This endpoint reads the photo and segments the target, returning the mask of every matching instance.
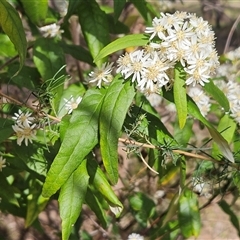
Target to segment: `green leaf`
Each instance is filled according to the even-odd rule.
[[[98,219],[101,223],[104,228],[106,228],[107,224],[107,219],[105,211],[100,201],[99,196],[98,197],[92,192],[90,188],[87,189],[86,197],[85,199],[86,203],[96,215]]]
[[[113,17],[113,16],[108,14],[107,17],[109,28],[109,32],[112,34],[123,34],[123,33],[125,34],[129,32],[130,31],[128,27],[124,24],[121,22],[117,20],[116,22]]]
[[[12,126],[14,123],[15,122],[9,119],[4,118],[0,118],[0,143],[7,139],[7,138],[11,136],[14,131],[13,132]]]
[[[197,106],[189,96],[188,99],[188,110],[191,115],[201,121],[208,129],[213,139],[218,146],[222,153],[229,161],[234,162],[234,158],[231,150],[227,142],[219,132],[204,118],[200,112],[199,108]]]
[[[110,85],[104,98],[100,116],[100,143],[101,153],[104,165],[107,172],[112,183],[116,184],[118,180],[118,150],[117,152],[118,144],[118,139],[120,135],[122,127],[126,114],[133,99],[135,94],[134,86],[129,82],[123,83],[119,78],[119,76],[116,76]]]
[[[118,218],[123,209],[123,205],[122,204],[118,199],[111,187],[107,179],[106,180],[106,176],[100,168],[97,163],[94,159],[89,158],[87,163],[87,167],[90,178],[89,183],[93,185],[96,190],[99,191],[108,203],[111,210]]]
[[[43,193],[42,193],[44,197],[49,197],[55,193],[67,180],[75,170],[81,163],[85,157],[93,148],[97,144],[98,140],[98,120],[103,97],[103,93],[97,89],[89,89],[86,93],[78,107],[78,108],[73,111],[73,114],[70,120],[69,128],[67,130],[61,146],[59,152],[53,162],[47,176],[45,183],[43,187]]]
[[[35,221],[39,214],[45,207],[47,204],[49,199],[45,198],[44,199],[41,195],[41,192],[42,184],[38,183],[40,182],[36,180],[33,180],[30,187],[28,197],[27,209],[27,213],[25,221],[25,226],[26,228],[30,226]]]
[[[80,5],[79,3],[78,14],[79,20],[83,34],[87,43],[89,49],[93,57],[94,58],[95,58],[101,49],[108,44],[110,40],[109,33],[107,18],[105,13],[101,10],[99,6],[95,0],[89,0],[87,1],[82,1]],[[95,62],[99,68],[104,61],[95,61]]]
[[[174,71],[174,83],[173,88],[174,98],[174,102],[176,106],[178,116],[179,126],[181,130],[184,126],[186,122],[187,116],[187,103],[186,90],[185,86],[186,74],[183,68],[180,63],[177,63],[175,68]]]
[[[230,220],[233,225],[237,231],[238,232],[238,236],[240,236],[240,227],[238,217],[233,211],[230,206],[226,201],[222,200],[217,204],[221,207],[221,208],[230,218]]]
[[[9,183],[6,178],[6,176],[4,176],[2,172],[0,172],[0,176],[1,188],[0,195],[2,198],[6,198],[7,199],[9,203],[11,203],[16,206],[19,206],[19,204],[14,194],[15,190],[15,188],[11,185]]]
[[[34,44],[33,52],[33,56],[34,64],[35,64],[43,79],[45,81],[52,78],[59,70],[59,69],[65,65],[65,57],[61,47],[57,41],[55,40],[57,39],[38,38]]]
[[[147,36],[144,34],[132,34],[120,38],[112,42],[102,49],[94,59],[94,62],[96,62],[105,57],[115,52],[129,47],[138,46],[143,46],[147,44],[149,40],[148,36]]]
[[[192,236],[196,237],[200,234],[201,224],[200,215],[198,207],[198,200],[196,194],[194,194],[191,190],[187,189],[185,189],[180,197],[179,202],[179,208],[178,215],[179,223],[181,231],[184,236],[184,237],[188,238]]]
[[[58,42],[54,39],[39,38],[35,41],[33,52],[33,59],[35,64],[43,79],[44,85],[46,89],[42,89],[44,95],[49,94],[49,93],[53,96],[50,102],[55,116],[58,111],[62,93],[63,91],[63,84],[66,79],[64,65],[65,67],[65,58],[64,53],[61,48]]]
[[[44,23],[47,15],[48,7],[48,0],[30,0],[32,1],[26,0],[19,0],[22,2],[24,10],[31,21],[38,26],[42,26]]]
[[[77,45],[73,45],[67,44],[65,42],[61,42],[59,43],[61,47],[65,54],[69,54],[76,59],[80,61],[82,61],[94,66],[93,61],[93,59],[90,53],[86,49],[81,46]]]
[[[126,3],[126,0],[114,0],[114,20],[116,23]]]
[[[144,0],[130,0],[138,10],[140,14],[141,14],[145,21],[148,21],[148,17],[147,14],[148,10],[146,5],[146,1]]]
[[[68,240],[72,230],[73,226],[77,220],[80,214],[85,197],[86,192],[87,190],[89,178],[87,170],[86,165],[87,160],[85,158],[79,166],[71,175],[65,183],[61,188],[60,194],[59,197],[59,202],[60,214],[62,221],[62,239],[64,240]]]
[[[1,0],[0,3],[0,25],[3,30],[8,36],[14,45],[18,52],[20,59],[20,66],[18,70],[19,71],[15,73],[15,75],[19,72],[23,65],[25,60],[27,49],[27,42],[24,29],[20,18],[17,11],[5,0]]]
[[[2,34],[1,32],[0,37],[1,47],[0,51],[0,55],[3,57],[13,57],[18,54],[17,53],[17,52],[14,46],[14,45],[6,34]]]
[[[227,98],[223,92],[214,84],[212,80],[210,80],[210,82],[204,85],[204,89],[208,94],[212,96],[212,98],[216,100],[220,105],[221,106],[224,108],[225,112],[228,112],[230,108],[228,99]]]

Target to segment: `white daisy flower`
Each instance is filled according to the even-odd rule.
[[[57,37],[61,39],[61,35],[64,31],[60,29],[60,26],[55,23],[49,25],[47,25],[39,28],[40,31],[45,38],[50,37],[50,38]]]
[[[71,114],[73,110],[77,108],[82,99],[82,97],[78,96],[80,97],[77,97],[76,101],[72,95],[71,94],[70,99],[68,99],[64,98],[64,100],[66,104],[65,103],[65,108],[68,112],[68,114]]]
[[[87,79],[88,83],[95,83],[98,88],[102,88],[100,87],[104,84],[108,85],[109,84],[110,84],[113,78],[112,73],[111,75],[112,70],[113,62],[111,63],[105,63],[100,67],[102,68],[96,68],[92,71],[89,74],[89,78]]]
[[[14,119],[15,121],[18,125],[26,126],[24,127],[29,126],[31,125],[35,118],[33,117],[31,117],[31,113],[30,113],[27,111],[26,113],[22,112],[21,108],[20,110],[19,108],[18,113],[14,113],[15,117],[12,117],[13,121]]]
[[[139,234],[133,233],[128,236],[128,240],[144,240],[144,237]]]
[[[32,143],[32,139],[34,139],[36,135],[36,129],[35,131],[36,124],[34,124],[31,126],[21,126],[17,124],[16,124],[12,126],[12,127],[16,134],[17,138],[17,143],[20,147],[22,143],[24,140],[25,145],[28,146],[28,140],[31,144]]]

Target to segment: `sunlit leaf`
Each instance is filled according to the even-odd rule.
[[[87,170],[86,165],[87,160],[83,160],[81,164],[79,166],[71,175],[65,183],[61,188],[60,194],[59,197],[59,202],[60,214],[62,221],[62,239],[64,240],[68,240],[71,233],[73,227],[76,221],[80,214],[85,197],[86,191],[87,191],[88,183],[89,178]]]
[[[31,21],[35,24],[39,26],[41,26],[44,24],[46,17],[48,9],[48,0],[30,0],[32,1],[26,0],[21,0],[24,10]]]
[[[112,183],[116,184],[118,180],[118,153],[117,149],[118,145],[118,139],[120,135],[122,127],[126,114],[133,99],[135,94],[134,86],[129,83],[130,82],[124,83],[117,76],[109,87],[104,98],[100,116],[100,144],[102,157],[105,168],[107,172]]]
[[[229,102],[225,94],[214,84],[212,80],[210,80],[210,82],[204,85],[204,89],[208,94],[212,96],[213,100],[214,98],[218,104],[224,108],[225,112],[228,112],[230,107],[229,104]]]
[[[181,231],[184,236],[184,237],[188,238],[192,236],[196,237],[199,235],[201,227],[201,223],[200,214],[198,207],[198,200],[196,194],[194,194],[191,190],[187,189],[185,189],[181,195],[179,201],[179,208],[178,215],[179,223]]]
[[[89,89],[86,93],[77,109],[74,110],[70,122],[69,127],[66,132],[59,152],[53,162],[49,171],[47,175],[46,181],[43,187],[43,193],[42,193],[44,197],[49,197],[55,193],[67,180],[75,170],[81,163],[85,157],[93,148],[97,144],[98,140],[98,122],[99,114],[102,102],[103,94],[102,92],[96,89]]]
[[[27,42],[24,29],[20,18],[17,11],[14,8],[14,7],[4,0],[0,0],[0,25],[3,30],[8,36],[14,45],[18,52],[20,60],[20,66],[18,72],[21,69],[24,63],[26,55],[27,49]]]
[[[149,39],[146,35],[142,34],[132,34],[120,38],[112,42],[102,49],[99,53],[94,59],[94,62],[96,62],[105,57],[115,52],[129,47],[138,46],[143,46],[147,44],[149,40]]]
[[[186,74],[183,68],[180,63],[177,63],[175,67],[174,74],[174,82],[173,89],[174,99],[174,103],[175,103],[178,116],[178,120],[180,129],[182,129],[184,126],[186,122],[187,116],[187,104],[186,91],[185,82],[186,78]]]

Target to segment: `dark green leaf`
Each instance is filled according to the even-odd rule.
[[[130,84],[130,82],[123,83],[119,78],[119,76],[117,76],[109,87],[106,94],[104,98],[103,105],[101,110],[100,119],[100,145],[103,162],[106,170],[112,183],[116,184],[118,180],[118,150],[117,152],[118,144],[118,139],[120,135],[122,127],[126,114],[133,99],[135,94],[134,86]]]
[[[14,131],[13,132],[12,125],[15,123],[12,120],[4,118],[0,118],[0,143],[7,139],[7,138],[11,136]]]
[[[230,107],[229,104],[229,102],[227,98],[223,92],[214,84],[212,80],[210,80],[210,82],[205,84],[203,88],[208,94],[212,96],[212,98],[216,100],[220,105],[221,106],[224,108],[225,112],[228,112]]]
[[[73,114],[70,120],[69,128],[67,130],[60,149],[47,175],[46,181],[43,187],[43,196],[49,197],[55,193],[67,180],[75,170],[81,163],[85,157],[93,148],[97,144],[98,140],[98,120],[103,97],[103,93],[96,89],[89,89],[86,93],[83,99],[78,108],[73,111]]]
[[[118,199],[111,187],[107,179],[106,180],[106,176],[100,168],[97,163],[94,159],[89,158],[87,163],[87,167],[90,178],[89,183],[93,185],[96,190],[99,191],[108,203],[111,210],[117,217],[120,215],[123,209],[123,205],[121,203]]]
[[[198,200],[196,194],[194,194],[191,190],[187,189],[185,189],[181,195],[179,201],[179,208],[178,215],[179,223],[181,231],[184,236],[184,237],[188,238],[192,236],[196,237],[200,234],[201,224],[200,215],[198,207]]]
[[[146,6],[146,1],[144,0],[130,0],[138,10],[146,22],[147,20],[148,22],[148,19],[147,14],[148,10]]]
[[[125,34],[129,32],[129,28],[126,25],[119,21],[114,21],[114,19],[112,15],[107,15],[108,22],[109,28],[109,32],[112,34],[123,34],[123,33]]]
[[[230,218],[230,220],[233,225],[237,231],[238,232],[238,236],[240,236],[240,227],[238,217],[233,211],[230,207],[230,206],[226,201],[222,200],[217,204],[221,207],[221,208]]]
[[[179,126],[181,130],[184,126],[186,122],[187,116],[187,105],[186,88],[185,86],[186,74],[183,68],[180,63],[177,63],[174,70],[174,83],[173,88],[174,98],[174,102],[176,106],[178,116]]]
[[[133,35],[128,35],[120,38],[112,42],[102,49],[94,59],[94,62],[96,62],[105,57],[115,52],[129,47],[138,46],[143,46],[147,44],[149,40],[149,39],[146,35],[142,34],[131,34]]]
[[[60,194],[59,197],[59,202],[60,214],[62,221],[62,239],[64,240],[68,240],[71,233],[72,229],[80,214],[85,197],[86,191],[87,191],[88,183],[89,178],[87,170],[86,165],[87,160],[83,160],[81,164],[79,166],[71,175],[65,183],[61,188]]]
[[[99,6],[95,0],[89,0],[87,1],[82,1],[80,5],[77,7],[79,7],[78,12],[79,21],[81,25],[81,28],[89,49],[93,58],[95,58],[101,49],[108,44],[110,40],[109,33],[107,18],[105,13],[101,10]],[[95,61],[95,62],[98,66],[102,66],[100,65],[105,61]]]
[[[35,24],[39,26],[42,26],[44,23],[47,15],[48,7],[48,0],[30,0],[32,1],[26,0],[21,0],[24,10],[31,21]]]
[[[126,0],[114,0],[114,20],[116,23],[126,3]]]
[[[21,69],[24,63],[26,55],[27,49],[27,42],[24,29],[20,18],[17,11],[6,1],[5,0],[1,0],[0,3],[0,25],[3,30],[8,36],[14,45],[18,52],[20,59],[20,66],[18,72]]]
[[[63,50],[65,54],[69,54],[76,59],[80,61],[86,62],[87,63],[93,66],[94,66],[93,61],[93,59],[90,53],[86,49],[81,46],[77,45],[71,45],[64,43],[66,42],[63,42],[59,43]]]
[[[99,197],[95,196],[96,195],[92,192],[90,188],[88,188],[87,191],[86,196],[86,200],[85,198],[86,203],[96,215],[98,219],[101,223],[104,228],[106,228],[107,224],[107,219],[105,211],[100,201]]]

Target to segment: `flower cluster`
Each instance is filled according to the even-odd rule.
[[[17,144],[21,146],[21,145],[24,140],[25,145],[28,146],[28,141],[32,143],[32,139],[35,138],[36,134],[36,124],[32,122],[36,119],[33,117],[31,117],[31,113],[28,112],[24,113],[20,108],[18,112],[19,113],[14,113],[15,117],[12,117],[13,120],[15,120],[15,124],[12,127],[16,134],[17,138]]]
[[[240,59],[240,46],[239,48],[226,54],[227,59],[229,60],[225,63],[220,65],[220,66],[217,70],[216,77],[221,80],[215,80],[215,82],[225,95],[227,98],[230,104],[230,115],[239,125],[240,123],[240,95],[238,91],[239,91],[240,87],[239,81],[240,75],[239,67]]]
[[[157,92],[164,86],[171,86],[173,81],[172,70],[179,61],[187,74],[186,81],[186,85],[190,85],[194,86],[198,84],[203,85],[208,82],[210,77],[214,75],[216,69],[219,65],[218,57],[215,48],[214,37],[214,33],[208,23],[194,14],[183,12],[177,12],[173,14],[161,13],[161,18],[153,18],[152,27],[147,27],[145,32],[151,36],[149,38],[150,44],[143,49],[128,53],[122,56],[118,59],[118,66],[117,73],[121,73],[125,80],[131,77],[132,82],[136,82],[139,90],[147,94]]]
[[[139,234],[133,233],[128,236],[128,240],[144,240],[144,237]]]

